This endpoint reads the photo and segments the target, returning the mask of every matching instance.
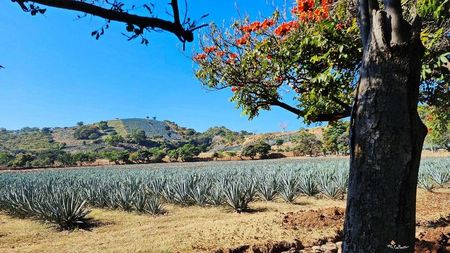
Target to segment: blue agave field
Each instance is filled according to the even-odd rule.
[[[292,203],[298,196],[302,195],[341,199],[345,197],[348,181],[348,161],[343,159],[315,159],[303,160],[284,159],[280,160],[175,164],[163,164],[128,166],[118,166],[107,168],[92,168],[26,172],[8,172],[0,173],[0,210],[12,216],[40,220],[57,225],[61,229],[69,229],[89,225],[89,208],[105,208],[156,215],[164,213],[164,204],[169,203],[184,206],[194,205],[203,206],[215,206],[228,205],[237,212],[249,211],[249,202],[258,200],[267,201],[278,199]],[[442,187],[450,181],[450,158],[429,158],[422,161],[419,178],[419,187],[431,191],[438,187]]]

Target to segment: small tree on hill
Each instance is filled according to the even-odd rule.
[[[168,150],[168,155],[169,159],[171,162],[175,162],[178,161],[179,155],[178,151],[176,150],[170,150],[169,152]]]
[[[305,155],[314,156],[319,154],[322,148],[322,143],[317,137],[317,136],[311,133],[306,130],[301,130],[298,134],[293,140],[293,141],[296,145],[293,150],[295,155]]]
[[[108,129],[109,128],[108,123],[107,121],[101,121],[98,123],[98,127],[102,130],[103,130],[103,131]]]
[[[134,142],[141,145],[146,143],[147,138],[146,134],[144,130],[140,130],[134,129],[131,133],[131,137]]]
[[[117,134],[112,134],[114,135],[110,135],[106,136],[104,140],[105,142],[106,143],[111,146],[117,146],[119,144],[124,142],[125,141],[123,137]]]
[[[271,147],[270,145],[266,143],[261,141],[262,142],[256,143],[254,147],[257,153],[258,154],[259,154],[261,158],[267,158],[267,156],[269,153],[271,149]]]
[[[180,159],[184,162],[193,161],[196,156],[200,154],[200,150],[198,148],[191,144],[186,144],[181,147],[177,149],[178,155]]]
[[[242,156],[249,157],[252,159],[257,155],[257,151],[254,145],[250,145],[246,146],[242,149],[241,154]]]

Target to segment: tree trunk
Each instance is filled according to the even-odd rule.
[[[415,232],[415,212],[417,179],[423,141],[426,134],[426,128],[419,118],[417,110],[421,65],[424,50],[419,37],[420,31],[420,22],[415,21],[412,26],[401,19],[401,27],[396,26],[394,17],[376,8],[371,12],[369,28],[366,39],[363,38],[364,49],[359,83],[353,108],[350,139],[350,173],[344,234],[343,251],[363,253],[403,252],[414,252]]]

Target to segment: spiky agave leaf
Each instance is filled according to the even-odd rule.
[[[297,195],[298,191],[298,187],[299,183],[298,178],[295,174],[294,171],[287,171],[280,174],[279,179],[280,185],[279,189],[279,193],[283,200],[284,200],[289,203],[292,203]]]
[[[320,193],[318,186],[316,182],[316,176],[311,172],[307,173],[304,173],[299,179],[299,188],[300,192],[308,196],[314,196]]]
[[[253,180],[246,178],[227,177],[222,180],[222,190],[227,204],[231,206],[237,213],[243,212],[248,210],[248,205],[250,201],[252,201],[255,194],[255,189]]]
[[[264,174],[260,177],[258,179],[256,185],[257,190],[259,194],[264,200],[269,201],[273,200],[275,197],[279,189],[279,184],[276,175],[273,173],[269,174]]]

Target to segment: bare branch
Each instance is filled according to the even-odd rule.
[[[149,28],[154,29],[161,29],[173,33],[183,41],[192,42],[194,38],[192,30],[185,30],[179,21],[178,5],[174,9],[174,17],[178,17],[178,21],[172,22],[163,19],[152,17],[145,17],[111,9],[107,9],[96,5],[85,2],[74,0],[12,0],[18,3],[21,7],[23,9],[26,2],[36,3],[52,7],[82,12],[110,20],[138,26],[143,29]],[[177,0],[171,2],[177,4]]]
[[[178,1],[176,0],[172,0],[171,3],[171,4],[173,11],[174,23],[177,24],[181,24],[180,19],[178,4]]]

